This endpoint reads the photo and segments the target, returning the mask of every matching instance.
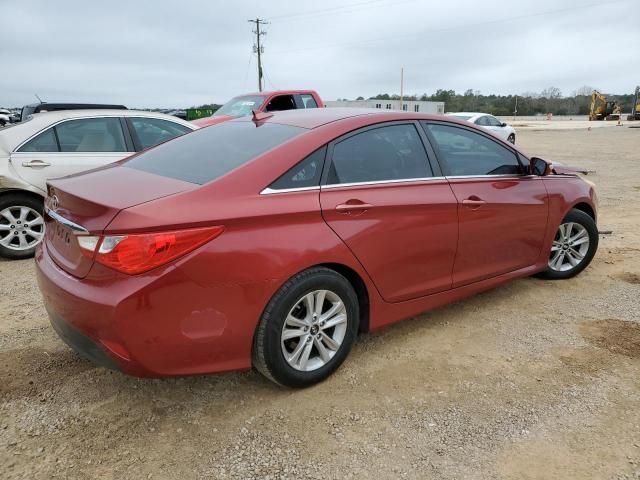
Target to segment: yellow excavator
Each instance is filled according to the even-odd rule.
[[[593,90],[591,97],[589,120],[620,120],[621,110],[619,104],[615,101],[607,101],[606,97],[596,90]]]
[[[632,106],[632,110],[631,114],[627,116],[627,120],[629,121],[636,120],[640,120],[640,86],[637,86],[635,90],[635,94],[634,99]]]

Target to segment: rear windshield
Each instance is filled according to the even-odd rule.
[[[124,163],[124,166],[167,177],[198,184],[204,184],[220,177],[251,160],[257,156],[281,144],[305,131],[303,128],[277,124],[265,123],[258,125],[251,121],[245,122],[228,122],[200,129],[157,146]]]

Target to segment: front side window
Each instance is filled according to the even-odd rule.
[[[119,118],[111,117],[107,118],[97,118],[72,120],[61,123],[55,126],[61,152],[126,152],[127,150],[121,124]]]
[[[58,146],[53,127],[52,127],[38,135],[22,146],[18,151],[21,152],[37,152],[46,153],[59,152]]]
[[[288,171],[277,180],[271,184],[269,188],[275,190],[299,188],[312,187],[319,185],[326,152],[326,145],[312,153]]]
[[[391,125],[368,130],[350,137],[336,144],[333,149],[332,162],[327,181],[328,184],[353,183],[420,178],[432,176],[426,153],[418,132],[413,124],[402,124],[400,125]]]
[[[494,141],[478,133],[462,128],[441,124],[428,123],[426,126],[435,141],[442,167],[447,176],[473,176],[519,174],[524,173],[514,152]]]
[[[271,99],[267,105],[265,110],[269,112],[274,111],[282,111],[296,109],[295,101],[293,95],[280,95]]]
[[[230,121],[200,129],[148,150],[124,163],[123,166],[196,184],[204,184],[220,177],[271,149],[308,130],[286,125],[268,123],[257,125],[250,121]]]
[[[182,135],[191,131],[188,127],[171,121],[160,119],[138,117],[129,118],[141,149],[145,149]]]
[[[309,108],[317,108],[318,106],[313,96],[309,94],[302,94],[301,97],[302,101],[304,105],[304,108],[308,109]]]
[[[475,122],[476,125],[485,126],[489,126],[488,117],[486,116],[480,116]]]

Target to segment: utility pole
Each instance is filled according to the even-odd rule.
[[[518,96],[516,94],[515,99],[515,105],[513,115],[514,113],[513,119],[515,122],[518,109],[517,111]]]
[[[265,25],[269,23],[259,18],[254,19],[256,20],[248,20],[248,22],[256,24],[256,28],[253,32],[256,36],[256,42],[253,47],[254,53],[257,53],[258,65],[258,83],[259,91],[262,92],[262,80],[263,76],[262,69],[261,56],[264,51],[264,46],[261,46],[260,39],[261,35],[266,35],[267,32],[260,30],[261,25]]]
[[[403,111],[403,67],[401,67],[400,84],[400,111]]]

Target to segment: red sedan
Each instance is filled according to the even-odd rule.
[[[359,332],[376,329],[499,285],[511,279],[536,274],[555,279],[573,277],[589,264],[597,249],[596,196],[592,185],[573,173],[561,173],[543,159],[529,159],[517,148],[470,124],[449,117],[350,109],[318,109],[253,115],[199,130],[144,152],[110,167],[50,182],[46,205],[47,235],[36,256],[39,285],[54,328],[75,350],[100,364],[139,376],[173,376],[255,368],[279,384],[301,388],[326,378],[344,361]]]

